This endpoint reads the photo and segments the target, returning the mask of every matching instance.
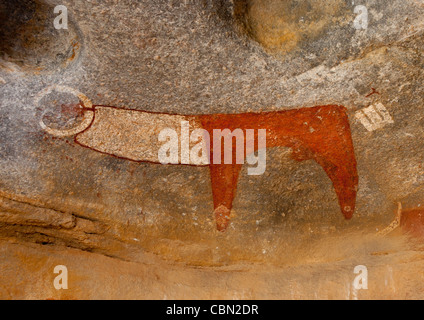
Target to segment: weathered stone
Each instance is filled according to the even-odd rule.
[[[222,0],[216,1],[80,1],[59,1],[69,9],[69,30],[53,28],[55,1],[30,0],[22,1],[5,0],[0,5],[0,236],[2,243],[0,298],[260,298],[356,298],[422,298],[422,278],[413,271],[422,268],[421,239],[412,239],[398,228],[384,237],[377,236],[396,216],[399,201],[406,212],[401,224],[410,230],[406,217],[424,202],[423,139],[424,93],[423,22],[424,4],[419,0],[363,1],[369,12],[368,29],[354,29],[356,3],[349,1]],[[295,143],[267,149],[266,173],[259,176],[249,176],[245,165],[240,170],[229,216],[227,206],[215,208],[209,168],[130,161],[140,157],[131,141],[156,141],[154,131],[142,128],[134,111],[122,124],[127,131],[123,146],[107,146],[108,138],[120,135],[118,127],[104,126],[95,137],[85,131],[85,149],[74,136],[56,136],[43,130],[40,119],[48,128],[73,130],[96,107],[92,105],[167,114],[178,124],[180,117],[206,119],[215,114],[238,114],[310,109],[317,106],[343,106],[348,119],[359,181],[353,218],[346,221],[340,213],[340,194],[315,153]],[[365,264],[377,275],[370,291],[352,292],[353,266]],[[67,292],[53,289],[53,266],[60,264],[69,266],[72,288]],[[39,95],[50,86],[69,86],[87,98],[59,90]],[[214,210],[223,217],[222,226],[229,222],[226,232],[217,232]],[[137,136],[130,136],[134,126]],[[112,115],[107,121],[119,120]]]

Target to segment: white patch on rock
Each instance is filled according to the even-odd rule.
[[[394,122],[393,118],[387,110],[382,103],[377,103],[376,105],[372,105],[368,107],[358,111],[355,113],[355,117],[361,122],[368,131],[374,131]]]

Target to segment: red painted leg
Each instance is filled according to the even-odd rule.
[[[339,108],[332,111],[330,107],[326,119],[328,122],[324,127],[317,131],[325,132],[325,134],[309,135],[304,135],[301,139],[306,147],[313,152],[307,152],[308,155],[312,154],[316,162],[321,165],[331,180],[338,198],[339,203],[342,213],[346,219],[351,219],[355,209],[358,181],[357,166],[348,118],[344,110]]]
[[[333,183],[338,199],[341,210],[343,214],[346,219],[351,219],[355,209],[356,196],[357,192],[358,178],[355,167],[350,163],[334,164],[327,160],[329,159],[321,159],[316,161],[322,166]]]
[[[238,177],[241,167],[239,164],[212,164],[209,166],[210,170],[214,207],[214,213],[218,231],[225,231],[228,227],[232,205],[236,190]]]

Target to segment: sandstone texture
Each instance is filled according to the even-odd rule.
[[[0,10],[0,299],[424,299],[424,219],[424,108],[424,2],[420,0],[329,0],[325,1],[303,0],[101,0],[2,0]],[[189,117],[223,114],[278,112],[325,105],[344,106],[348,118],[359,180],[353,219],[344,219],[333,184],[321,165],[309,158],[299,162],[293,158],[294,149],[282,146],[266,149],[267,165],[264,175],[248,175],[246,165],[240,171],[227,230],[217,231],[210,173],[208,166],[185,166],[133,161],[80,146],[72,136],[57,137],[43,130],[40,119],[51,128],[72,130],[85,118],[88,100],[94,105]],[[155,130],[140,127],[139,122],[154,119],[133,113],[119,120],[126,135],[121,146],[106,146],[109,136],[120,134],[105,126],[98,130],[101,138],[86,136],[97,149],[140,157],[133,145],[140,135],[154,141]],[[69,289],[57,291],[53,285],[55,265],[65,265],[69,272]],[[368,268],[368,290],[353,289],[354,267],[362,264]],[[68,8],[68,29],[54,29],[57,4]],[[368,8],[368,28],[355,29],[356,6]],[[85,97],[63,90],[44,91],[53,86],[71,87]],[[105,113],[106,124],[115,120],[113,113]],[[395,220],[393,231],[380,233]],[[374,124],[372,114],[378,113]],[[137,126],[136,136],[130,135]]]

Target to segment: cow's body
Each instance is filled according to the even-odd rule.
[[[178,130],[182,121],[188,121],[191,129],[202,128],[212,136],[214,129],[230,129],[255,130],[255,141],[258,140],[258,129],[266,129],[266,148],[281,146],[293,149],[293,158],[299,161],[312,159],[321,165],[333,183],[341,210],[346,219],[350,219],[354,213],[358,180],[355,157],[348,118],[344,107],[329,105],[294,110],[258,113],[201,115],[187,116],[156,113],[102,106],[95,106],[87,111],[93,112],[93,121],[89,127],[75,136],[75,142],[96,151],[132,161],[160,163],[158,159],[158,151],[161,145],[158,139],[159,132],[166,127]],[[209,164],[217,229],[223,232],[228,225],[239,174],[242,164]],[[213,159],[213,144],[211,144],[209,158]],[[234,160],[236,148],[234,144],[232,150]],[[256,143],[254,152],[258,149]]]

